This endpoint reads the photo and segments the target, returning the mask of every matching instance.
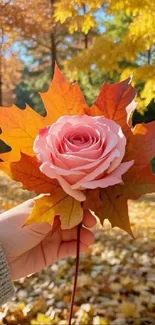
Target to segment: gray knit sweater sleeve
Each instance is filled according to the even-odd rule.
[[[0,306],[5,303],[13,297],[15,292],[11,280],[10,272],[3,249],[2,248],[0,244]]]

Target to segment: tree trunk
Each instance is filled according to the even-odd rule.
[[[149,66],[151,63],[151,50],[150,48],[147,52],[148,56],[147,54],[148,64]]]
[[[0,106],[2,106],[2,58],[3,52],[2,54],[3,40],[3,29],[1,29],[1,33],[0,46]]]
[[[56,50],[55,37],[54,33],[51,33],[51,66],[52,78],[54,74],[55,63],[57,58],[56,54]]]
[[[57,58],[56,40],[55,42],[55,29],[53,25],[51,35],[51,68],[52,78],[54,74],[55,63]],[[51,13],[52,25],[53,23],[54,7],[54,1],[56,0],[50,0],[51,4]]]
[[[88,33],[86,34],[84,34],[84,49],[88,49],[89,41],[88,37]],[[88,72],[88,75],[89,83],[92,84],[91,73],[90,69]],[[83,5],[83,11],[85,15],[87,11],[86,8],[86,7],[87,6]]]
[[[2,92],[2,79],[1,66],[1,58],[0,60],[0,105],[1,107],[3,103]]]
[[[84,43],[85,47],[84,45],[85,49],[88,49],[88,34],[85,34],[84,37],[85,37],[84,39]]]

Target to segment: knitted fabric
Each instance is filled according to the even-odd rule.
[[[15,292],[12,284],[10,272],[4,252],[0,244],[0,305],[4,304],[5,303],[13,297]]]

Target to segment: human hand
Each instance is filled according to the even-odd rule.
[[[48,223],[43,223],[22,227],[22,226],[31,212],[35,201],[31,199],[5,212],[0,215],[0,241],[6,256],[10,268],[12,281],[13,280],[29,275],[29,274],[37,272],[51,264],[57,260],[68,256],[72,256],[76,254],[77,236],[77,226],[69,230],[62,230],[60,227],[60,222],[59,217],[56,217],[53,226]],[[96,220],[88,210],[84,212],[83,224],[81,228],[80,239],[80,253],[86,252],[89,245],[93,243],[94,237],[93,233],[84,227],[92,227],[96,224]]]

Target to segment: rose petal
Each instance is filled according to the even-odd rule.
[[[114,159],[111,163],[109,169],[108,167],[107,173],[110,173],[118,167],[121,162],[123,158],[125,153],[126,139],[124,136],[122,139],[121,138],[118,144],[117,143],[117,148],[120,152],[120,157],[116,158],[114,158]]]
[[[104,172],[109,167],[110,163],[115,157],[119,157],[120,153],[117,149],[114,149],[113,153],[112,151],[111,153],[106,160],[105,160],[95,169],[92,168],[92,172],[91,170],[86,176],[82,178],[82,180],[73,185],[72,184],[72,189],[76,189],[82,186],[84,187],[83,183],[92,181],[98,176]]]
[[[56,174],[62,175],[63,176],[72,175],[76,175],[85,176],[85,173],[83,171],[79,171],[75,170],[76,171],[71,170],[67,170],[67,169],[60,168],[56,166],[50,161],[51,162],[47,162],[51,169],[56,172]],[[40,154],[40,159],[42,159],[41,156]]]
[[[67,194],[72,196],[73,197],[77,200],[80,201],[84,201],[86,198],[84,194],[80,191],[78,190],[74,190],[72,189],[70,184],[68,184],[66,180],[62,177],[61,176],[56,174],[55,172],[48,163],[43,163],[40,167],[41,172],[45,174],[47,176],[52,179],[57,179],[59,183],[63,189]]]
[[[35,140],[33,145],[33,149],[36,155],[39,153],[41,153],[43,157],[44,155],[44,160],[50,160],[50,152],[47,147],[46,135],[47,137],[49,130],[50,127],[48,126],[44,128],[39,130],[39,132]]]
[[[134,164],[134,160],[131,160],[133,161],[121,163],[116,170],[115,170],[110,174],[102,179],[98,180],[96,180],[89,182],[85,182],[82,184],[84,189],[94,189],[98,187],[102,188],[106,188],[106,187],[118,184],[123,182],[122,179],[122,175],[127,172],[128,169]]]

